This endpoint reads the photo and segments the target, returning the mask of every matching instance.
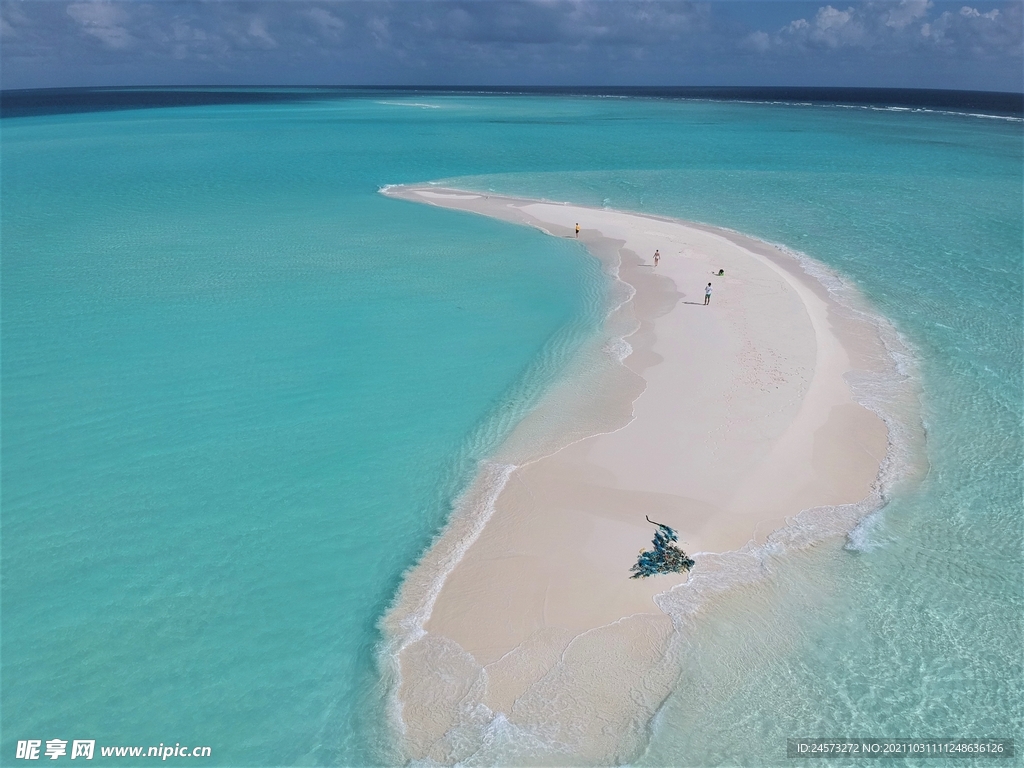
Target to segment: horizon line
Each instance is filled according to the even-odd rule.
[[[34,91],[140,90],[189,89],[336,89],[401,90],[478,90],[501,89],[542,90],[548,89],[597,90],[769,90],[836,91],[886,91],[942,93],[972,93],[1024,97],[1024,89],[1017,91],[953,88],[933,88],[902,86],[797,85],[584,85],[562,84],[461,84],[457,85],[423,84],[321,84],[305,83],[271,84],[215,83],[193,84],[56,86],[16,88],[0,88],[0,94]]]

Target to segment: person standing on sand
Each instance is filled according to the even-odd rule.
[[[654,266],[657,267],[660,260],[660,254],[658,250],[656,249],[653,259],[654,261]]]
[[[712,286],[710,281],[705,289],[705,299],[704,304],[705,306],[709,305],[712,292]]]
[[[578,239],[580,231],[580,227],[579,223],[576,223],[575,228],[575,234],[577,239]]]

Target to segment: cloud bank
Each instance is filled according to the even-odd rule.
[[[961,5],[959,9],[936,12],[933,0],[902,0],[897,4],[866,3],[841,9],[828,5],[819,8],[812,17],[795,19],[772,34],[760,30],[751,34],[746,42],[758,51],[803,52],[814,49],[863,49],[889,55],[943,55],[965,59],[987,58],[1019,61],[1021,57],[1022,4],[988,8],[985,12],[969,5]]]
[[[73,2],[2,0],[0,7],[0,51],[3,88],[96,85],[240,84],[605,85],[844,85],[1021,90],[1022,3],[996,2],[981,5],[914,0],[832,5],[802,2],[699,2],[644,0],[435,0],[327,2],[248,2],[188,0],[80,0]]]

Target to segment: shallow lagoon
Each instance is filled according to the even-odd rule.
[[[692,627],[677,695],[666,701],[641,764],[780,764],[787,737],[809,735],[1021,735],[1021,431],[1021,122],[935,113],[649,99],[363,94],[333,100],[22,117],[3,121],[3,754],[22,738],[93,738],[108,744],[210,743],[216,764],[373,763],[387,754],[377,722],[376,625],[405,571],[429,543],[474,467],[598,322],[593,294],[603,278],[582,249],[513,226],[384,199],[379,185],[445,178],[451,185],[657,213],[729,227],[805,252],[853,280],[896,325],[919,357],[929,471],[847,542],[770,560],[768,580],[724,599]]]

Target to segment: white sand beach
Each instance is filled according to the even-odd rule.
[[[756,546],[805,508],[858,503],[871,493],[888,446],[885,423],[853,399],[847,377],[852,370],[871,370],[885,354],[870,325],[837,310],[826,289],[792,257],[768,244],[712,228],[657,217],[427,187],[395,187],[384,190],[387,196],[486,215],[540,228],[554,237],[572,237],[578,221],[581,242],[636,292],[610,319],[636,330],[626,339],[633,351],[586,396],[594,418],[555,447],[527,461],[500,456],[462,502],[466,509],[500,488],[487,522],[456,519],[410,576],[384,627],[402,639],[398,696],[406,757],[448,763],[459,758],[468,725],[499,722],[525,744],[534,737],[562,747],[558,764],[589,764],[629,758],[629,744],[673,684],[664,656],[674,625],[653,598],[688,581],[685,574],[630,580],[629,569],[655,532],[644,516],[674,527],[687,554],[718,553]],[[704,286],[714,286],[709,306],[704,306]],[[528,417],[518,431],[538,430]],[[508,482],[494,486],[495,473]]]

